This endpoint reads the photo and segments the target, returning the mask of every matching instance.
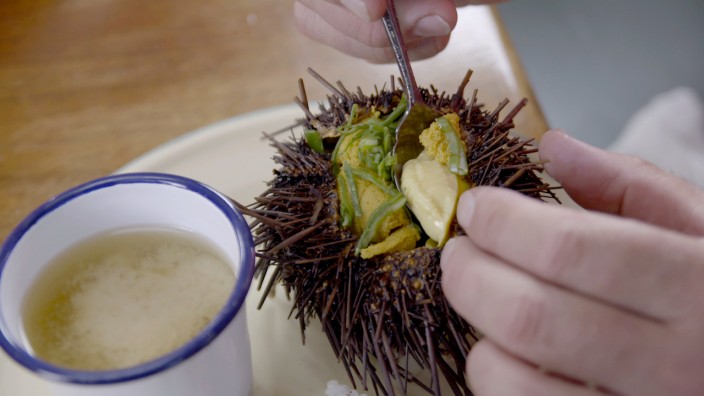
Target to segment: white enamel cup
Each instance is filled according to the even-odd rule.
[[[196,181],[178,176],[154,173],[133,173],[105,177],[79,186],[51,199],[28,216],[9,236],[0,250],[0,345],[11,358],[49,383],[55,395],[147,396],[168,395],[236,396],[249,394],[252,381],[251,354],[244,302],[254,273],[254,251],[251,233],[244,218],[227,197]],[[83,371],[66,369],[49,364],[31,355],[22,331],[21,308],[25,294],[37,275],[52,258],[75,243],[89,237],[112,229],[139,226],[166,226],[191,231],[211,241],[226,254],[236,276],[236,283],[225,306],[197,336],[181,347],[163,356],[137,366],[111,371]]]

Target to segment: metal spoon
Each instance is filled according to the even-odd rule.
[[[393,0],[387,0],[387,10],[383,18],[384,26],[392,46],[402,79],[408,103],[407,108],[396,130],[396,141],[392,151],[397,161],[393,174],[395,185],[401,192],[401,177],[403,166],[408,160],[415,159],[424,150],[419,140],[419,135],[437,118],[443,116],[440,112],[428,106],[424,101],[415,80],[396,14]]]

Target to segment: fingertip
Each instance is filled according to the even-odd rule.
[[[442,249],[440,261],[440,265],[442,273],[441,283],[441,287],[450,305],[461,304],[462,298],[466,289],[467,285],[466,281],[467,273],[470,269],[470,258],[474,256],[475,250],[474,246],[466,236],[458,236],[448,241]]]
[[[588,145],[572,137],[561,129],[552,129],[544,134],[540,141],[539,150],[539,155],[540,159],[546,161],[545,168],[548,173],[561,183],[564,176],[572,172],[575,162],[581,158]]]
[[[502,211],[505,206],[517,198],[513,196],[507,198],[506,194],[516,194],[513,190],[488,186],[477,186],[463,193],[458,200],[456,214],[458,222],[471,240],[475,234],[474,229],[484,227],[485,218],[493,216],[493,213]],[[481,216],[478,216],[478,210],[481,210]]]
[[[457,220],[461,227],[467,231],[469,228],[476,204],[477,196],[477,189],[475,188],[467,191],[463,193],[460,197],[458,201],[457,208]]]
[[[485,364],[485,356],[494,348],[488,339],[482,339],[472,346],[467,356],[466,363],[466,375],[468,384],[474,392],[478,392],[482,389],[482,385],[481,379],[489,377],[490,373],[491,365]]]
[[[551,129],[543,134],[540,141],[539,148],[539,152],[541,159],[548,160],[550,156],[559,151],[559,147],[564,144],[565,144],[565,140],[569,139],[569,135],[565,131],[561,129]]]
[[[545,132],[541,139],[541,141],[549,141],[551,140],[564,138],[569,136],[565,130],[559,128],[555,128],[549,130]]]
[[[441,270],[444,272],[449,269],[449,263],[457,246],[458,240],[457,236],[448,240],[445,244],[442,249],[440,263]]]
[[[423,60],[434,56],[445,49],[449,41],[449,35],[442,37],[430,37],[419,40],[411,44],[408,49],[408,54],[411,60]]]
[[[470,253],[474,247],[470,240],[467,236],[463,235],[454,237],[448,240],[442,248],[440,262],[441,271],[445,272],[453,269],[453,263],[460,261],[465,263],[465,258],[469,251]]]
[[[457,10],[453,2],[448,0],[424,1],[404,0],[406,1],[397,0],[396,7],[399,22],[407,40],[411,40],[421,38],[447,38],[455,27],[457,23]]]
[[[448,22],[438,15],[429,15],[423,17],[417,21],[413,27],[412,33],[419,37],[429,37],[446,36],[451,33],[452,29]]]

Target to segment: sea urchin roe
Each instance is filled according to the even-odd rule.
[[[465,146],[460,136],[459,116],[454,113],[450,113],[439,118],[428,128],[421,133],[419,140],[427,152],[440,163],[447,166],[451,172],[461,175],[466,175],[468,170]]]
[[[400,211],[401,211],[406,203],[406,199],[402,194],[398,193],[398,194],[377,206],[372,212],[364,230],[359,238],[355,251],[358,256],[362,249],[366,248],[370,243],[381,227],[381,225],[387,217],[391,216]]]
[[[333,166],[337,174],[337,187],[340,200],[340,214],[342,227],[350,230],[360,238],[355,252],[367,258],[376,255],[414,248],[416,243],[420,238],[420,233],[416,227],[407,228],[412,224],[408,211],[404,208],[405,200],[395,187],[391,179],[391,170],[395,164],[392,150],[396,125],[406,106],[403,99],[396,108],[387,116],[382,118],[379,111],[372,110],[364,115],[359,115],[356,108],[352,109],[348,122],[339,128],[340,137],[332,155]],[[402,203],[396,208],[399,199],[403,199]]]
[[[408,206],[417,218],[428,237],[442,245],[448,238],[449,227],[455,215],[456,204],[460,193],[465,190],[460,177],[441,164],[424,151],[418,158],[407,162],[404,166],[401,181],[402,192],[408,201]]]
[[[359,251],[362,258],[367,259],[381,254],[411,250],[415,248],[420,236],[416,225],[412,224],[409,224],[392,232],[389,236],[379,243],[371,244],[367,247]]]
[[[401,180],[402,192],[407,199],[409,207],[420,223],[425,233],[434,241],[441,245],[448,239],[449,228],[455,214],[456,204],[460,194],[468,187],[462,176],[467,173],[466,151],[459,133],[459,118],[457,114],[451,113],[437,119],[432,125],[420,134],[420,142],[424,146],[424,150],[418,158],[408,161],[404,166]]]

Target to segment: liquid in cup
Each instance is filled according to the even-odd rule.
[[[79,370],[113,370],[138,365],[175,350],[197,335],[223,307],[234,285],[234,273],[221,252],[208,241],[193,233],[168,228],[139,228],[115,230],[94,236],[71,247],[57,257],[41,272],[28,292],[22,310],[24,332],[34,355],[57,366]]]
[[[249,395],[252,378],[251,356],[244,301],[250,286],[254,270],[254,252],[251,234],[245,220],[228,198],[202,183],[183,177],[156,173],[134,173],[101,178],[70,190],[50,200],[27,217],[10,235],[0,249],[0,345],[12,359],[37,375],[38,380],[46,383],[56,395],[193,395]],[[26,341],[22,320],[23,302],[33,283],[50,262],[68,248],[83,240],[114,230],[139,228],[183,229],[209,241],[222,252],[234,276],[234,283],[221,309],[197,335],[172,351],[140,364],[109,370],[78,370],[49,363],[33,354]]]

